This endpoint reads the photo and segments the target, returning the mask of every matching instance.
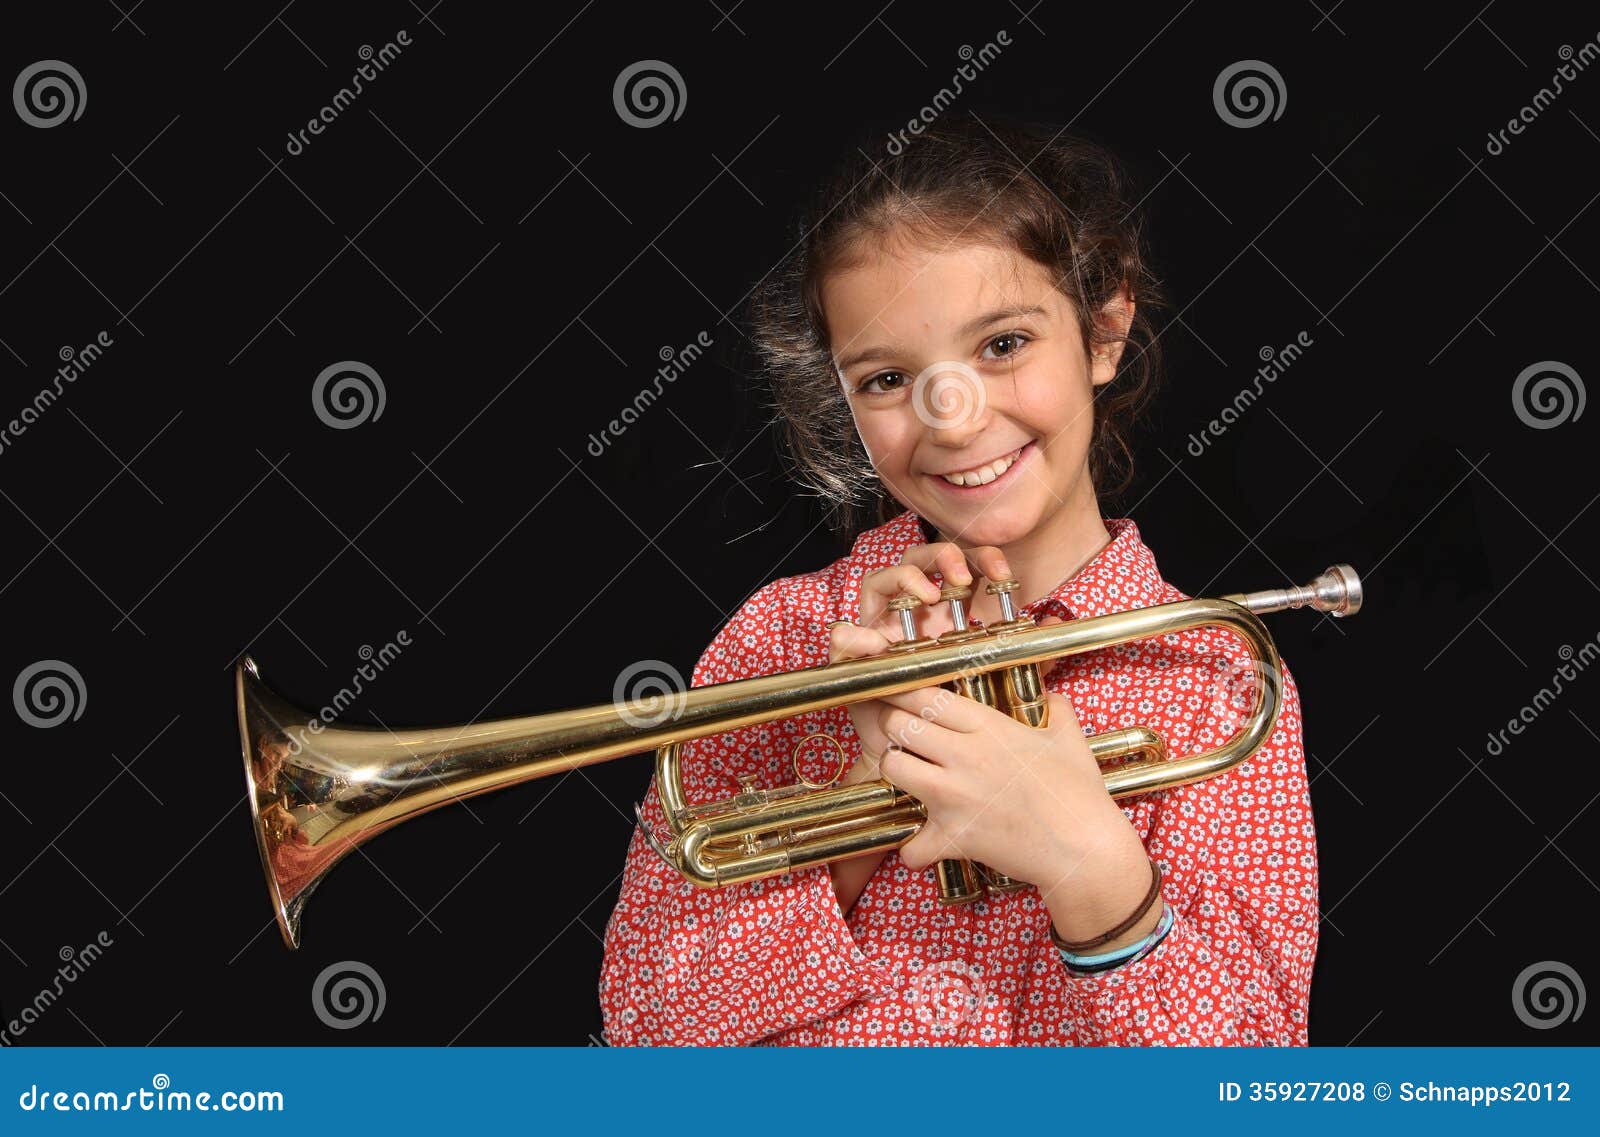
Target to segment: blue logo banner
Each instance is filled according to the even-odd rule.
[[[701,1051],[499,1048],[218,1048],[19,1048],[0,1051],[0,1132],[143,1131],[282,1127],[330,1131],[354,1125],[389,1132],[532,1132],[637,1133],[690,1126],[833,1133],[905,1130],[986,1134],[1021,1123],[1034,1132],[1335,1133],[1413,1132],[1436,1126],[1462,1131],[1597,1133],[1597,1050],[1593,1048],[1392,1048],[1277,1050],[926,1050]]]

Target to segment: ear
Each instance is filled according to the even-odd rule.
[[[1115,336],[1114,342],[1100,344],[1091,350],[1091,364],[1090,379],[1093,386],[1101,386],[1111,381],[1117,370],[1135,310],[1135,303],[1130,293],[1125,289],[1104,305],[1098,314],[1096,322],[1103,332]]]

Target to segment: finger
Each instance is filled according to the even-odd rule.
[[[878,754],[863,743],[859,750],[859,755],[842,777],[840,784],[848,786],[871,780],[876,780],[882,777]]]
[[[1047,721],[1050,729],[1081,735],[1082,729],[1070,701],[1057,692],[1048,692],[1046,698]]]
[[[928,604],[938,603],[939,590],[922,570],[914,565],[902,564],[874,571],[863,577],[861,585],[861,609],[860,622],[864,625],[870,624],[885,612],[890,599],[902,593],[913,594]]]
[[[959,856],[959,850],[952,846],[937,827],[931,824],[924,824],[915,837],[899,849],[898,853],[901,860],[911,871],[920,872],[943,858]]]
[[[966,744],[963,735],[896,707],[886,705],[878,718],[878,726],[890,743],[912,751],[924,760],[935,765],[944,766],[958,760]]]
[[[868,657],[880,654],[888,647],[890,641],[878,631],[846,623],[837,623],[830,628],[829,662]]]
[[[938,767],[915,754],[896,746],[890,746],[880,760],[879,769],[881,777],[899,789],[924,802],[935,799],[940,796],[941,772]]]
[[[911,547],[902,557],[902,564],[913,565],[927,572],[938,572],[947,584],[970,586],[974,580],[974,574],[965,554],[959,546],[950,542],[937,542],[932,544]]]
[[[959,733],[970,733],[993,728],[998,714],[1002,719],[1008,717],[991,708],[951,691],[940,688],[924,688],[885,696],[880,701]]]
[[[984,577],[991,581],[1012,579],[1010,569],[1003,551],[995,546],[977,546],[966,550],[967,559],[973,564]]]
[[[881,711],[874,700],[850,705],[849,711],[852,724],[856,731],[863,751],[881,756],[891,743],[878,726],[878,721]]]

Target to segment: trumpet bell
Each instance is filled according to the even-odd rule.
[[[299,948],[301,912],[313,886],[297,888],[286,896],[286,881],[282,880],[275,866],[277,850],[283,842],[273,826],[274,812],[282,806],[272,791],[277,781],[271,772],[272,758],[281,734],[268,707],[277,698],[262,684],[255,661],[246,655],[237,666],[235,676],[238,721],[242,745],[246,794],[256,841],[274,915],[284,942],[290,948]]]
[[[374,833],[358,825],[354,831],[330,838],[328,834],[360,813],[338,794],[350,784],[329,760],[343,738],[355,732],[344,726],[312,735],[308,725],[314,719],[271,691],[262,680],[256,662],[247,656],[236,667],[236,696],[248,802],[257,845],[276,922],[287,947],[299,948],[302,915],[306,902],[328,871],[361,841]],[[314,736],[320,749],[308,755],[307,736]]]

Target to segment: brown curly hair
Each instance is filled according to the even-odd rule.
[[[885,156],[857,148],[820,187],[800,217],[796,244],[755,289],[750,304],[751,339],[771,395],[794,476],[831,506],[834,526],[843,535],[885,520],[902,510],[879,481],[859,437],[831,355],[820,296],[826,275],[857,262],[867,242],[900,233],[943,243],[987,241],[1017,250],[1048,270],[1077,313],[1086,353],[1119,341],[1125,345],[1114,380],[1097,389],[1089,463],[1091,480],[1102,499],[1123,493],[1134,480],[1130,433],[1153,398],[1159,375],[1159,351],[1150,316],[1162,300],[1148,263],[1127,177],[1110,153],[1092,141],[1028,124],[970,120],[937,123]],[[1125,292],[1136,300],[1134,316],[1125,333],[1099,319],[1102,308]]]

